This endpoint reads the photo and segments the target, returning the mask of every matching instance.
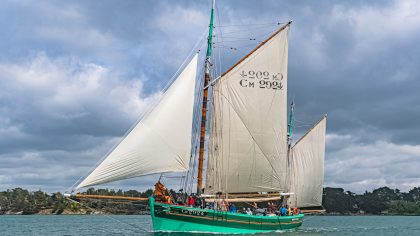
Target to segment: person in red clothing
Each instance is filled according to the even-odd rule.
[[[194,199],[192,195],[190,195],[188,200],[188,204],[191,208],[192,207],[196,204],[195,203]]]

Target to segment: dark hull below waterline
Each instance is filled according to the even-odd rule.
[[[150,207],[154,231],[198,232],[235,233],[239,234],[246,233],[257,233],[284,230],[296,228],[302,225],[303,219],[303,214],[292,216],[260,216],[230,213],[211,210],[166,204],[155,202],[153,198],[150,198]]]

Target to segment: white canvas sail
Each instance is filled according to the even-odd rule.
[[[245,192],[280,191],[286,189],[285,179],[287,160],[287,135],[286,130],[287,98],[288,33],[288,27],[286,26],[277,32],[265,42],[226,73],[215,83],[213,90],[212,127],[209,144],[209,156],[205,189],[207,193],[224,192],[232,193]]]
[[[197,63],[197,54],[195,56],[165,93],[157,106],[140,122],[131,131],[97,168],[92,171],[77,187],[78,188],[101,184],[135,177],[155,173],[183,171],[188,170],[191,146],[191,136]]]
[[[326,115],[320,121],[299,140],[297,142],[291,149],[290,161],[291,165],[291,183],[290,192],[294,193],[289,202],[290,206],[304,207],[321,206],[322,202],[324,169],[325,146],[326,126]]]

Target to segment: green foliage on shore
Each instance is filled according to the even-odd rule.
[[[94,213],[117,214],[144,214],[147,206],[144,202],[140,203],[124,201],[106,200],[83,199],[78,202],[65,198],[60,192],[48,194],[40,190],[32,192],[21,188],[16,188],[0,192],[0,214],[21,214],[25,215],[34,214],[90,214]],[[148,197],[152,194],[152,190],[150,189],[144,192],[139,192],[135,190],[124,191],[120,190],[96,189],[90,188],[83,194],[100,195],[122,196],[139,197]]]
[[[397,189],[392,189],[388,187],[383,187],[376,189],[371,192],[366,191],[364,194],[355,194],[349,191],[345,191],[341,188],[334,188],[326,187],[324,191],[323,205],[327,212],[327,213],[348,214],[398,215],[420,215],[420,187],[413,188],[407,193],[401,192]]]
[[[137,202],[117,200],[107,200],[81,199],[77,202],[67,199],[60,192],[48,194],[40,190],[31,192],[21,188],[12,189],[0,192],[0,214],[94,214],[98,213],[111,214],[147,214],[147,202]],[[420,215],[420,187],[413,188],[407,193],[401,192],[397,189],[392,189],[387,187],[383,187],[361,194],[356,194],[341,188],[333,188],[328,187],[324,188],[323,206],[329,214],[370,214],[377,215],[381,214],[386,215]],[[144,192],[133,190],[124,191],[120,190],[98,189],[90,188],[83,194],[96,195],[123,196],[136,197],[148,197],[154,192],[150,189]],[[171,191],[173,195],[175,191]]]
[[[40,190],[33,192],[20,188],[16,188],[14,189],[0,192],[0,214],[4,214],[9,212],[13,213],[28,214],[33,214],[37,213],[41,210],[46,209],[52,209],[59,206],[63,201],[59,199],[56,194],[50,195],[45,193]]]
[[[111,214],[121,214],[125,215],[138,214],[147,214],[148,206],[148,202],[141,202],[118,200],[108,200],[86,199],[80,199],[80,203],[85,206],[89,209],[94,210],[98,210],[101,212]],[[153,194],[153,190],[149,189],[144,192],[140,192],[135,190],[131,190],[125,191],[120,190],[116,191],[112,189],[98,189],[90,188],[82,194],[95,195],[118,196],[136,197],[143,198],[149,197]]]

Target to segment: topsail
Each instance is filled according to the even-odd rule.
[[[197,54],[164,94],[158,105],[140,122],[136,125],[113,151],[107,156],[105,160],[96,167],[77,187],[78,188],[101,184],[135,177],[155,173],[184,171],[188,170],[190,156],[193,113],[197,64]]]

